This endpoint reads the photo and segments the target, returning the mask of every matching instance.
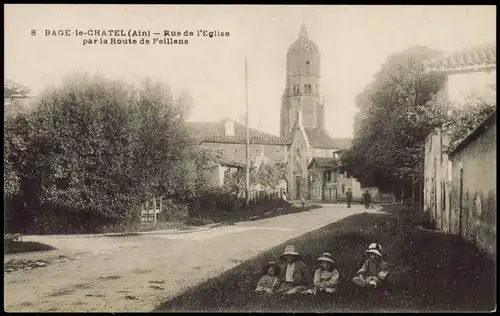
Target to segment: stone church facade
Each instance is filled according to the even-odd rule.
[[[354,197],[361,196],[361,187],[355,179],[346,177],[342,174],[338,174],[334,163],[324,165],[322,169],[310,164],[314,158],[328,158],[335,161],[339,158],[339,154],[350,146],[351,139],[345,138],[330,138],[324,127],[324,106],[320,91],[320,80],[321,76],[320,67],[321,56],[317,45],[309,38],[306,26],[303,24],[300,30],[298,38],[289,48],[287,56],[286,86],[283,93],[282,100],[280,126],[280,136],[290,141],[288,152],[288,173],[287,178],[289,195],[291,199],[302,199],[325,200],[327,195],[332,200],[332,187],[336,187],[341,184],[343,189],[351,188]],[[337,201],[346,192],[337,192],[334,196]],[[335,179],[335,184],[331,181],[322,181],[328,174],[328,179]]]

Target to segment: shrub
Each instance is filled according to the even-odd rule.
[[[164,199],[162,206],[162,212],[158,214],[158,220],[163,222],[168,221],[181,221],[187,218],[189,215],[187,206],[183,204],[178,204],[174,203],[171,199]]]

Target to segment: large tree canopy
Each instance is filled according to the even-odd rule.
[[[406,185],[417,182],[421,175],[423,160],[423,146],[425,138],[433,126],[434,122],[427,119],[427,102],[433,94],[439,91],[442,83],[442,78],[425,72],[422,62],[437,55],[438,52],[422,47],[414,47],[391,55],[374,78],[371,84],[367,86],[357,98],[357,106],[359,111],[355,117],[354,130],[354,138],[352,146],[342,157],[342,169],[359,180],[364,185],[375,185],[385,189],[395,185]]]
[[[493,85],[482,91],[472,93],[466,97],[463,103],[459,104],[452,104],[449,100],[438,94],[432,97],[427,106],[433,111],[429,111],[428,117],[437,125],[442,126],[443,131],[447,134],[451,142],[450,149],[456,145],[468,135],[485,119],[496,109],[496,85]]]
[[[67,79],[63,85],[46,91],[41,97],[37,107],[28,113],[18,113],[5,118],[5,149],[4,162],[7,167],[3,174],[7,180],[6,194],[8,201],[20,201],[20,204],[9,203],[9,218],[16,218],[15,222],[55,231],[74,225],[76,230],[88,228],[93,217],[100,224],[131,219],[137,212],[137,207],[140,202],[154,194],[177,195],[184,190],[188,175],[186,159],[193,155],[187,149],[191,143],[183,119],[184,108],[175,102],[167,85],[147,81],[139,88],[117,81],[77,74]],[[57,224],[64,227],[53,227]]]

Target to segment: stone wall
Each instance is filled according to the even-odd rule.
[[[496,254],[496,121],[490,128],[464,148],[454,153],[449,157],[452,163],[451,218],[452,231],[477,244],[481,248],[492,255]],[[460,193],[461,173],[463,182],[461,195]]]
[[[423,211],[428,212],[431,217],[436,221],[437,227],[444,231],[451,231],[450,219],[449,193],[451,184],[448,177],[448,156],[445,152],[449,145],[449,138],[438,128],[434,133],[429,135],[426,140],[425,147],[424,176],[424,204]]]

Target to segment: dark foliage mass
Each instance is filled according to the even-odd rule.
[[[423,149],[425,137],[435,126],[435,122],[428,119],[427,101],[441,88],[442,78],[425,72],[422,62],[439,54],[424,47],[413,47],[404,51],[390,55],[372,81],[357,98],[357,106],[359,111],[355,118],[354,140],[352,146],[342,157],[342,163],[343,169],[356,178],[364,185],[374,185],[384,189],[414,184],[420,180],[423,169]]]
[[[30,233],[93,232],[100,226],[137,219],[140,202],[154,195],[174,196],[183,194],[193,186],[189,162],[198,154],[191,146],[191,140],[184,125],[185,100],[175,100],[166,85],[147,81],[139,88],[117,81],[83,75],[69,77],[63,85],[45,92],[34,109],[28,112],[12,113],[5,117],[4,177],[7,226],[9,230]]]

